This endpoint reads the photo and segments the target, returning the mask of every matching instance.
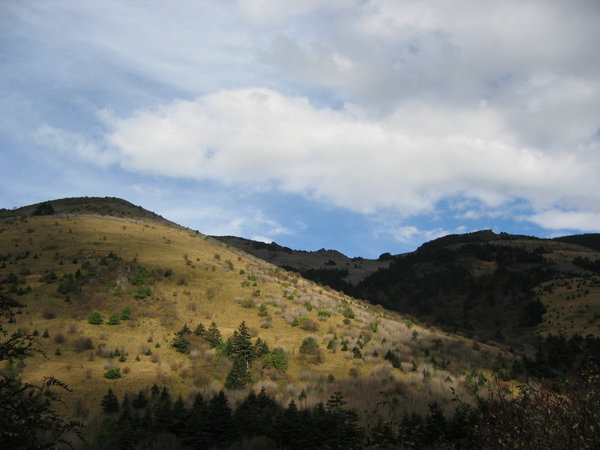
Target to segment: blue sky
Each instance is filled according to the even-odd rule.
[[[485,229],[543,236],[600,231],[600,4],[596,1],[392,1],[312,0],[166,1],[5,1],[0,6],[0,207],[9,208],[66,196],[118,196],[206,234],[231,234],[307,250],[333,247],[348,255],[370,257],[413,250],[423,242],[445,234]]]

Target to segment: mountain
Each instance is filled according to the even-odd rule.
[[[3,212],[0,222],[0,290],[24,305],[16,309],[15,323],[6,324],[11,334],[37,336],[42,353],[15,363],[2,362],[1,376],[18,376],[29,382],[38,382],[46,376],[56,376],[74,391],[65,397],[65,407],[92,424],[109,388],[121,398],[128,393],[131,400],[141,389],[149,396],[152,385],[167,386],[174,396],[181,395],[189,405],[198,391],[208,398],[228,386],[227,381],[241,369],[235,362],[237,336],[247,336],[257,353],[247,364],[251,381],[244,389],[225,389],[233,405],[251,388],[265,391],[286,406],[293,398],[300,408],[327,401],[334,392],[342,392],[348,405],[360,411],[377,411],[382,403],[393,405],[380,414],[426,413],[433,400],[451,411],[453,392],[468,401],[472,392],[474,373],[489,376],[490,359],[501,358],[508,379],[515,355],[496,347],[414,323],[410,318],[325,287],[212,238],[173,223],[120,199],[79,198],[51,201]],[[367,262],[349,259],[336,252],[322,251],[312,254],[329,267],[331,261],[367,276],[378,263],[380,270],[391,270],[393,261]],[[217,331],[223,338],[214,340]]]
[[[295,250],[281,246],[276,243],[267,243],[231,236],[212,236],[213,238],[260,258],[287,270],[298,272],[304,277],[341,291],[347,292],[351,291],[353,286],[378,270],[389,267],[392,255],[384,254],[377,260],[358,257],[350,258],[335,250],[321,249],[317,251],[309,251]]]
[[[341,290],[350,295],[415,317],[422,321],[445,329],[517,347],[533,343],[536,334],[575,334],[600,336],[600,253],[596,247],[599,235],[584,235],[547,239],[482,230],[474,233],[449,235],[425,243],[414,252],[393,256],[385,254],[377,260],[333,258],[327,263],[328,255],[341,255],[335,251],[303,252],[294,251],[276,245],[222,238],[226,242],[269,261],[300,273],[305,277]]]

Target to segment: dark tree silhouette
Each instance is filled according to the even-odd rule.
[[[70,390],[65,384],[53,377],[45,378],[39,386],[23,382],[13,374],[1,373],[0,378],[0,448],[9,449],[45,449],[54,448],[59,442],[71,447],[71,442],[66,441],[65,435],[71,432],[80,437],[82,426],[79,422],[72,420],[66,420],[54,410],[54,404],[61,401],[55,389]],[[15,322],[15,316],[11,308],[24,306],[4,293],[4,281],[0,286],[0,363],[10,362],[30,356],[35,352],[44,353],[36,347],[37,341],[35,336],[31,335],[9,334],[4,325],[4,321]]]

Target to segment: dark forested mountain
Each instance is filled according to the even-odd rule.
[[[295,250],[281,246],[276,243],[265,243],[232,236],[212,236],[228,245],[240,249],[259,258],[291,271],[298,272],[304,277],[344,292],[350,293],[355,285],[378,270],[389,266],[393,257],[389,254],[384,254],[378,259],[350,258],[335,250],[321,249],[317,251],[307,251]]]
[[[305,277],[390,309],[410,314],[423,321],[454,331],[461,331],[481,338],[503,341],[512,338],[532,337],[536,326],[544,323],[550,300],[562,296],[556,292],[573,282],[580,287],[579,297],[590,301],[583,306],[589,312],[600,308],[597,287],[600,283],[600,253],[595,247],[599,242],[598,235],[571,236],[552,240],[483,230],[469,234],[450,235],[425,243],[414,252],[398,255],[383,254],[378,260],[349,259],[335,251],[299,252],[273,244],[266,244],[235,238],[219,238],[232,245],[273,263],[299,272]],[[568,325],[575,320],[554,321],[566,327],[554,331],[569,333]],[[585,331],[597,335],[593,326]]]
[[[570,243],[579,245],[587,247],[596,250],[600,251],[600,233],[589,233],[591,234],[574,235],[555,238],[554,240],[562,242]]]

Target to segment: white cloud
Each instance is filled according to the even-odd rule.
[[[70,132],[43,124],[32,134],[37,143],[45,147],[50,148],[70,156],[76,156],[94,163],[105,167],[118,161],[117,156],[109,151],[101,148],[94,142],[79,134]]]
[[[191,101],[177,101],[154,110],[140,110],[129,118],[108,120],[107,151],[97,151],[103,159],[115,158],[128,170],[172,177],[215,180],[224,184],[258,190],[275,189],[319,199],[353,211],[368,213],[384,208],[392,208],[410,215],[431,211],[438,201],[458,196],[476,200],[488,208],[497,208],[522,198],[538,210],[563,203],[572,205],[599,200],[600,182],[594,174],[600,172],[600,158],[596,153],[582,149],[578,155],[570,152],[546,154],[538,149],[521,146],[498,112],[488,108],[476,110],[436,107],[423,102],[402,103],[392,114],[380,120],[370,119],[367,113],[356,106],[349,105],[339,110],[313,107],[305,97],[286,97],[272,90],[255,88],[222,91]],[[90,158],[90,147],[74,146],[85,158]]]
[[[362,213],[388,210],[405,217],[433,212],[439,201],[458,198],[470,205],[453,209],[455,216],[470,220],[531,211],[535,223],[584,225],[595,218],[600,202],[600,107],[600,6],[597,1],[519,0],[473,2],[469,0],[394,1],[246,0],[227,2],[150,2],[51,0],[44,2],[0,2],[0,39],[6,46],[0,78],[1,117],[15,135],[13,123],[35,133],[36,142],[70,157],[75,155],[109,169],[114,163],[131,171],[175,179],[212,180],[241,190],[289,192]],[[232,216],[225,230],[243,230],[259,236],[277,235],[277,226],[254,221],[270,231],[245,226],[241,218]]]
[[[423,230],[413,226],[403,226],[390,230],[389,233],[399,242],[405,244],[417,244],[435,239],[450,233],[449,231],[439,228],[428,230]]]
[[[532,222],[548,230],[574,230],[588,232],[600,232],[600,213],[595,211],[594,212],[578,211],[564,211],[555,209],[538,213],[524,219]]]

